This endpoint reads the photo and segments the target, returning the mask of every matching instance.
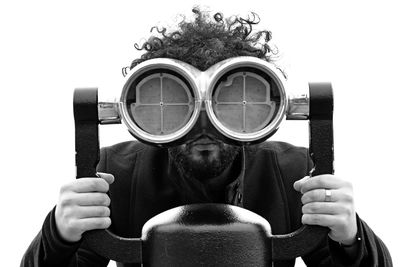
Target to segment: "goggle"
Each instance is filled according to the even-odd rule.
[[[205,112],[214,129],[228,141],[246,143],[259,142],[268,138],[276,131],[284,118],[291,119],[307,119],[309,102],[306,94],[296,97],[288,97],[285,91],[287,87],[285,79],[280,71],[272,64],[254,57],[236,57],[219,62],[205,71],[201,71],[190,65],[178,60],[163,58],[159,58],[148,60],[136,66],[128,73],[119,103],[105,102],[99,102],[99,119],[101,124],[117,123],[123,121],[130,133],[138,139],[147,143],[162,145],[167,145],[182,141],[195,127],[200,115]]]

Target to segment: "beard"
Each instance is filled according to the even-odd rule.
[[[181,175],[194,178],[200,181],[205,181],[219,176],[230,166],[238,154],[240,149],[239,147],[226,144],[218,140],[208,136],[202,135],[195,140],[179,146],[169,148],[169,154],[175,166],[181,174]],[[209,140],[207,141],[200,141],[200,145],[196,140]]]

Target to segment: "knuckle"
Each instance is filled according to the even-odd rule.
[[[62,185],[59,190],[59,193],[60,195],[64,193],[67,189],[66,190],[66,185]]]
[[[307,192],[303,195],[302,200],[304,205],[305,204],[315,201],[317,201],[318,197],[317,191],[316,190],[312,190]]]
[[[314,190],[311,192],[311,196],[312,200],[317,201],[319,197],[319,195],[320,195],[318,190]]]
[[[309,208],[309,212],[312,213],[317,213],[318,209],[318,207],[316,203],[310,203]]]
[[[104,215],[103,213],[104,217],[106,217],[110,216],[110,209],[107,207],[105,207],[104,210]]]
[[[321,217],[317,214],[309,214],[307,217],[307,223],[310,224],[316,225],[321,224]]]
[[[313,203],[311,203],[310,208],[309,208],[311,213],[316,213],[318,211],[318,207],[317,204]]]
[[[105,206],[109,206],[111,202],[111,201],[110,197],[106,194],[103,194],[103,205]]]
[[[110,226],[111,222],[110,218],[108,217],[101,217],[103,218],[98,218],[94,223],[94,227],[100,229],[108,228]]]
[[[324,187],[325,183],[324,184],[324,180],[322,176],[321,176],[315,179],[315,186],[316,188],[320,188]]]
[[[315,220],[316,216],[308,214],[303,214],[302,219],[302,223],[305,224],[315,224],[316,222]]]
[[[62,217],[65,219],[63,220],[68,220],[73,217],[72,214],[73,209],[72,209],[68,206],[64,207],[62,209]]]
[[[353,215],[353,210],[352,206],[348,205],[344,208],[344,214],[345,214],[347,218]]]
[[[306,214],[311,214],[316,212],[317,208],[315,203],[309,203],[305,205],[302,208],[303,213]]]
[[[79,221],[75,219],[70,218],[70,219],[66,221],[66,225],[70,233],[71,232],[75,232],[82,233],[84,230],[81,224],[79,224]]]
[[[349,181],[345,180],[347,181],[344,181],[344,183],[345,187],[346,187],[351,190],[353,190],[353,184]]]
[[[109,197],[106,193],[97,193],[93,196],[95,196],[94,200],[93,200],[96,205],[103,206],[109,206],[109,205],[111,201]]]
[[[301,200],[302,203],[305,204],[308,202],[308,196],[309,195],[306,194],[302,195]]]
[[[110,214],[110,209],[107,207],[100,207],[100,209],[98,211],[98,216],[101,217],[108,217]]]
[[[345,180],[340,177],[335,175],[334,175],[329,176],[333,178],[332,179],[336,181],[336,183],[340,184],[344,184],[345,182]]]
[[[61,186],[59,191],[60,195],[64,194],[66,192],[70,191],[71,185],[70,183],[66,184],[65,184]]]
[[[353,196],[352,192],[348,191],[349,192],[344,192],[343,195],[343,199],[345,202],[349,202],[352,203],[353,201]]]
[[[316,215],[312,215],[314,216],[310,216],[311,223],[316,224],[320,224],[321,219],[320,216]]]
[[[97,179],[91,179],[87,181],[88,185],[88,189],[89,188],[91,189],[89,190],[96,191],[98,183]]]
[[[348,190],[351,195],[353,195],[354,190],[353,185],[353,184],[349,182]]]
[[[302,207],[302,211],[303,215],[306,214],[307,214],[307,209],[306,205],[303,205]]]
[[[345,208],[345,213],[344,213],[347,219],[348,218],[351,216],[352,212],[351,210],[347,208],[346,210]]]
[[[89,230],[95,229],[95,222],[91,221],[82,220],[80,221],[79,222],[79,228],[81,229],[82,233]]]
[[[59,202],[59,206],[64,209],[67,207],[68,207],[74,204],[74,201],[71,195],[72,194],[62,194],[60,197]]]
[[[313,190],[311,191],[307,191],[309,192],[304,193],[301,199],[303,204],[306,204],[313,201],[314,199],[313,194],[314,196]]]
[[[103,220],[101,218],[97,218],[93,223],[93,227],[98,229],[101,228],[102,228],[103,224]]]
[[[80,221],[76,221],[76,227],[77,231],[79,229],[80,232],[83,233],[88,230],[94,229],[93,228],[90,222],[82,220],[78,220]]]

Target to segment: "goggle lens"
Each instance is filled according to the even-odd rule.
[[[135,93],[128,99],[131,119],[143,130],[148,133],[155,135],[166,135],[177,131],[187,124],[193,112],[194,106],[193,97],[189,88],[180,78],[171,74],[159,72],[146,76],[135,85]]]
[[[266,127],[274,117],[276,111],[280,104],[280,96],[274,97],[272,90],[272,85],[265,79],[261,76],[253,72],[247,71],[238,71],[222,78],[217,84],[212,97],[213,109],[218,120],[226,127],[235,132],[242,133],[251,133],[256,132]],[[273,99],[270,98],[272,94]]]

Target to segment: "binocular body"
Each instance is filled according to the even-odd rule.
[[[309,94],[298,97],[288,97],[285,88],[285,81],[272,65],[259,59],[244,57],[239,57],[220,62],[206,71],[202,72],[185,63],[169,59],[154,59],[140,64],[132,70],[126,82],[119,102],[98,102],[97,88],[75,89],[74,104],[77,178],[95,176],[99,155],[99,145],[98,130],[99,124],[124,123],[137,139],[156,146],[169,146],[179,144],[201,131],[208,131],[228,142],[245,145],[263,141],[275,133],[284,118],[308,120],[310,127],[310,155],[315,165],[313,175],[333,173],[333,95],[330,83],[309,83]],[[142,238],[125,238],[117,236],[108,230],[96,230],[85,233],[85,240],[95,252],[115,261],[141,263],[145,266],[273,266],[273,260],[292,259],[312,251],[326,236],[328,232],[326,228],[314,226],[304,226],[292,233],[274,236],[267,221],[253,212],[234,206],[219,204],[198,204],[179,207],[166,211],[149,220],[143,227]]]

